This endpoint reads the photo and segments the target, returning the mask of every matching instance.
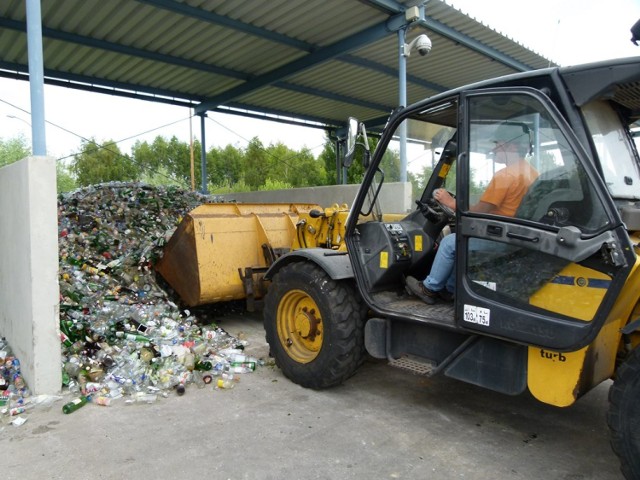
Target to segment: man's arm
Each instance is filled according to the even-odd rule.
[[[456,207],[456,200],[444,189],[437,189],[434,194],[434,198],[439,202],[455,211]],[[469,211],[480,213],[493,213],[497,208],[494,204],[481,200],[476,204],[471,206]]]

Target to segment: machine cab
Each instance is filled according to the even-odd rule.
[[[466,335],[478,334],[559,351],[575,350],[591,343],[605,323],[607,316],[636,259],[627,231],[594,162],[552,98],[552,90],[510,85],[462,90],[408,107],[391,117],[373,157],[349,219],[346,240],[354,273],[362,296],[376,314],[386,319],[434,325]],[[428,305],[406,291],[406,278],[411,276],[421,280],[428,276],[440,243],[446,235],[455,235],[455,302]],[[385,207],[383,184],[390,168],[399,165],[400,140],[405,136],[406,129],[406,163],[414,204],[408,212],[393,212]],[[432,196],[441,187],[455,197],[455,211],[447,212]]]

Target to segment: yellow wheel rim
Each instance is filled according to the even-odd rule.
[[[323,340],[323,323],[319,309],[315,301],[306,293],[300,290],[290,290],[283,297],[278,307],[277,314],[277,330],[280,342],[291,359],[299,363],[309,363],[317,357],[321,349]]]

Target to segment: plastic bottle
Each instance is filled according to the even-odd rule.
[[[232,389],[235,385],[235,381],[233,374],[229,373],[224,373],[221,377],[217,379],[216,386],[216,388],[221,389]]]
[[[230,363],[230,371],[233,373],[249,373],[255,371],[256,367],[256,362],[250,361],[246,361],[242,362],[234,362]]]
[[[135,403],[145,403],[149,404],[157,402],[157,395],[155,394],[142,392],[138,392],[129,399],[125,400],[125,405],[131,405]]]
[[[192,353],[186,353],[184,357],[184,364],[188,371],[193,371],[195,367],[195,355]]]
[[[91,402],[101,406],[110,406],[111,402],[111,398],[108,397],[103,395],[101,395],[91,399]]]
[[[63,414],[68,414],[73,412],[77,410],[83,406],[90,400],[91,396],[81,396],[66,404],[62,408]]]

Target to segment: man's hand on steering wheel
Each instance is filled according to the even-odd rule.
[[[433,194],[433,198],[443,212],[450,218],[455,217],[456,201],[454,196],[449,192],[443,188],[439,188],[434,190]]]

